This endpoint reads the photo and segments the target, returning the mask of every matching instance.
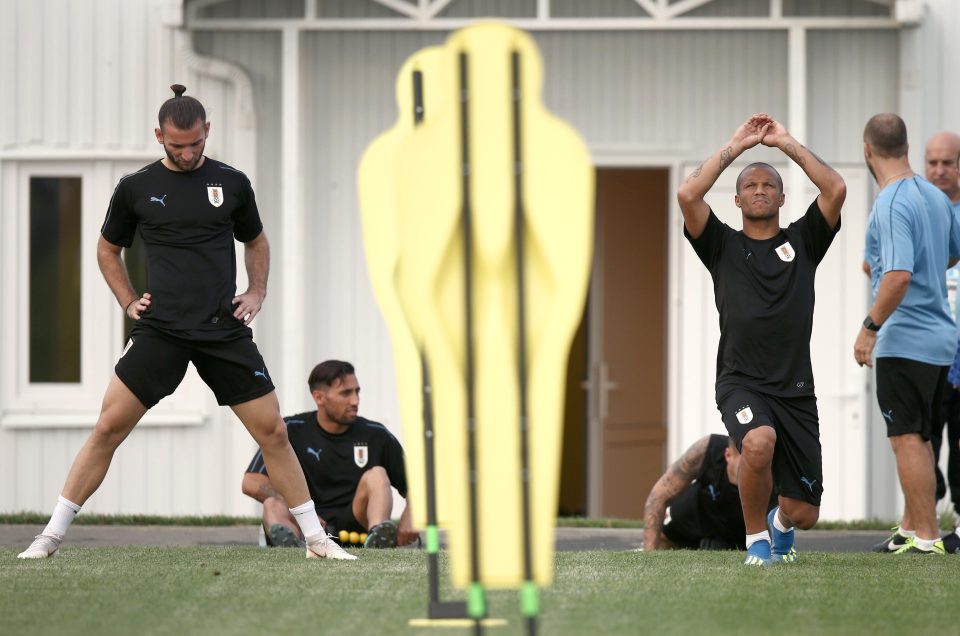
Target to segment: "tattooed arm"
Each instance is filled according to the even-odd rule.
[[[283,502],[282,496],[275,490],[270,481],[268,476],[260,473],[251,473],[249,472],[244,474],[242,482],[242,490],[244,494],[255,499],[261,503],[272,497],[277,498]]]
[[[681,186],[678,190],[677,195],[687,230],[693,238],[699,237],[706,225],[709,215],[709,206],[703,199],[722,173],[742,152],[759,144],[766,132],[766,127],[771,120],[765,115],[759,114],[753,116],[737,129],[730,141],[699,166]]]
[[[768,130],[761,140],[764,145],[778,148],[804,170],[806,174],[819,190],[818,205],[825,219],[831,228],[835,228],[839,219],[841,208],[845,198],[846,187],[842,177],[819,157],[792,137],[780,123],[770,118]]]
[[[674,546],[661,532],[667,506],[693,482],[702,466],[707,452],[710,437],[709,435],[702,438],[689,447],[679,459],[670,466],[665,474],[656,482],[645,504],[644,521],[644,550],[666,549]]]

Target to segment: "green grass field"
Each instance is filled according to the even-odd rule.
[[[17,561],[15,549],[0,549],[0,632],[7,636],[51,634],[234,635],[292,634],[329,635],[455,634],[473,631],[453,628],[409,628],[407,620],[426,616],[426,555],[421,551],[357,551],[362,559],[353,563],[305,560],[300,550],[268,550],[256,548],[67,548],[60,557],[43,561]],[[555,584],[542,593],[541,635],[693,634],[768,634],[779,632],[810,634],[960,634],[960,557],[904,557],[868,554],[802,553],[800,563],[763,570],[741,567],[739,553],[657,552],[558,552]],[[490,616],[507,619],[507,626],[487,628],[487,634],[525,634],[514,590],[490,593]],[[462,597],[444,588],[443,599]]]

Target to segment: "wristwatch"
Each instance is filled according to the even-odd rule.
[[[881,327],[881,325],[876,324],[872,319],[869,313],[865,318],[862,324],[867,329],[871,331],[877,332]]]

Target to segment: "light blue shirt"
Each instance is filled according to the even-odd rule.
[[[948,304],[945,272],[951,255],[960,255],[960,218],[944,193],[921,177],[902,179],[887,186],[879,193],[868,218],[865,251],[865,258],[870,267],[874,298],[884,274],[891,271],[911,272],[911,280],[904,298],[879,331],[875,353],[876,357],[899,357],[939,366],[946,366],[952,363],[957,346],[956,326]]]
[[[946,275],[948,294],[948,299],[951,310],[960,331],[960,302],[957,302],[957,292],[960,285],[960,263],[955,266],[947,270]],[[960,201],[952,204],[954,211],[955,219],[960,219]]]

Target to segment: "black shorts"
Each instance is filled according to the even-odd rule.
[[[876,359],[877,401],[886,424],[888,437],[914,433],[919,434],[925,440],[930,440],[934,423],[942,427],[941,404],[948,367],[929,364],[904,358],[884,357]]]
[[[771,426],[777,435],[772,466],[774,489],[781,496],[804,501],[816,506],[820,505],[823,488],[821,444],[819,438],[819,420],[815,396],[784,398],[737,388],[728,392],[718,399],[718,408],[730,437],[734,439],[738,450],[742,450],[743,437],[750,431],[762,426]]]
[[[363,527],[353,514],[352,504],[340,509],[326,510],[317,510],[318,515],[327,523],[326,532],[336,537],[341,530],[360,532],[366,532],[369,530]]]
[[[173,393],[184,377],[188,363],[192,362],[201,378],[213,391],[220,405],[231,406],[243,403],[270,393],[275,389],[262,357],[250,335],[226,341],[195,341],[175,337],[151,327],[135,325],[131,332],[128,342],[115,367],[116,375],[147,408],[152,408],[163,398]]]

